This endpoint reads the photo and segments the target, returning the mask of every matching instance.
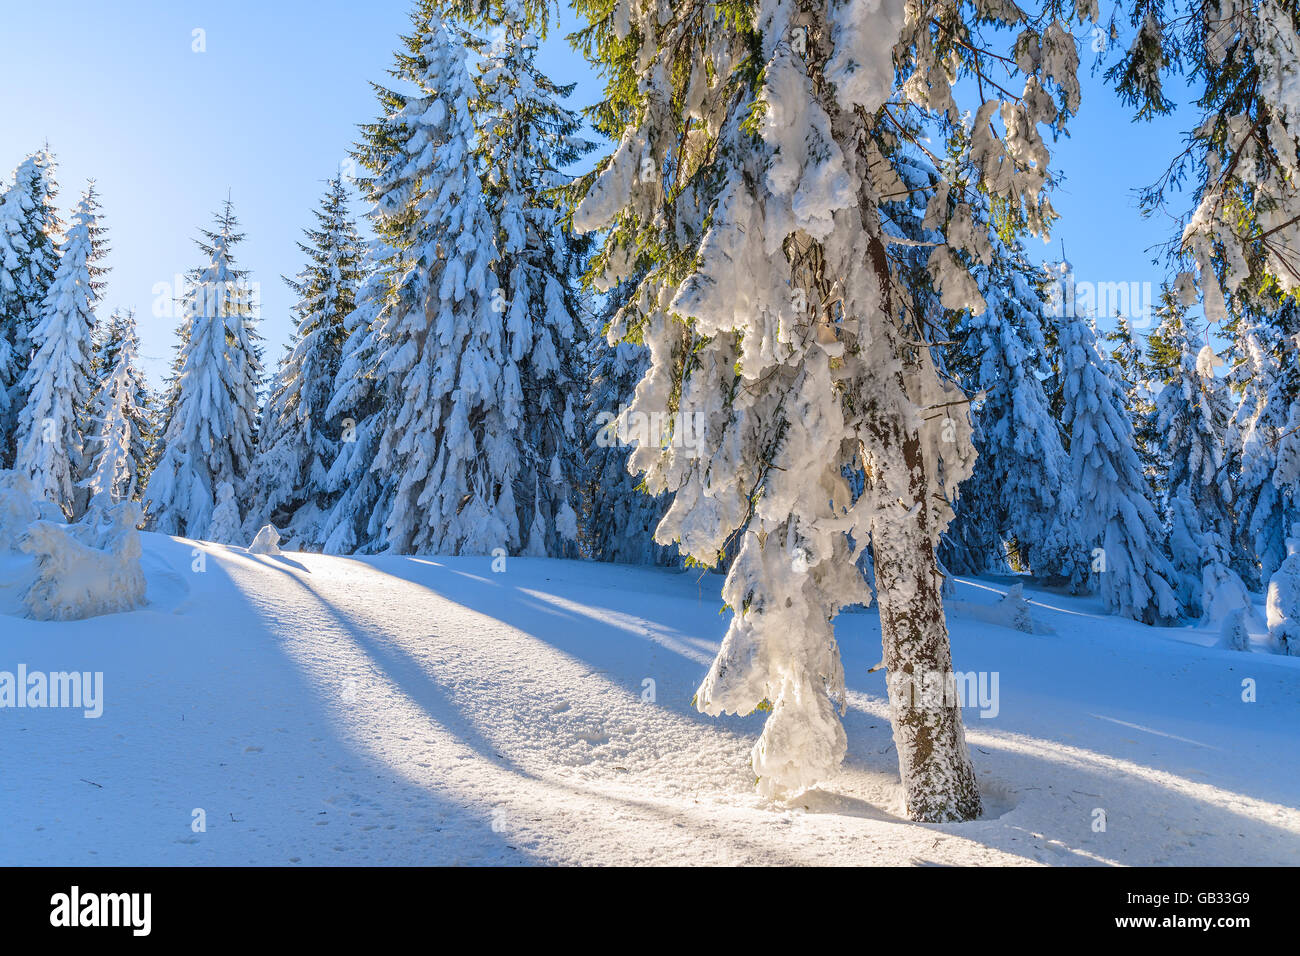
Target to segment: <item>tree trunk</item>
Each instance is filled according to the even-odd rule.
[[[872,523],[872,543],[884,662],[888,670],[891,721],[909,818],[918,822],[972,821],[981,813],[980,794],[964,736],[960,708],[952,691],[954,678],[932,530],[927,465],[918,430],[905,430],[904,409],[887,403],[865,413],[867,427],[874,431],[873,442],[887,468],[906,468],[907,501],[900,501],[887,490],[899,485],[884,475],[866,475],[883,507]],[[870,347],[903,362],[895,383],[899,396],[907,396],[906,370],[913,360],[901,329],[898,303],[893,300],[895,284],[882,236],[877,197],[870,188],[870,159],[862,132],[868,116],[842,111],[823,77],[829,47],[825,0],[803,5],[794,22],[808,26],[806,61],[816,97],[830,119],[832,134],[846,157],[855,158],[859,168],[858,212],[863,233],[870,237],[863,268],[873,271],[879,283],[884,336]],[[816,289],[821,303],[832,301],[832,287],[822,269],[822,249],[815,248],[815,258],[799,263],[792,258],[793,278],[803,288]],[[800,275],[802,265],[815,273],[807,279]]]
[[[942,576],[938,570],[929,526],[930,514],[926,499],[928,486],[919,435],[914,431],[904,436],[894,426],[889,437],[900,441],[913,497],[911,508],[873,521],[872,538],[884,663],[887,667],[892,728],[909,819],[919,822],[947,822],[973,820],[981,813],[980,794],[964,736],[961,712],[953,691],[952,660],[941,595]]]

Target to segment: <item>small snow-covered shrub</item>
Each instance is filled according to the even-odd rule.
[[[1202,625],[1214,626],[1226,621],[1237,610],[1248,612],[1252,605],[1249,593],[1238,575],[1230,567],[1218,562],[1209,562],[1202,568]]]
[[[236,544],[242,537],[239,506],[233,485],[229,482],[222,482],[218,488],[216,494],[216,506],[213,511],[210,525],[206,536],[209,541],[226,544]]]
[[[1030,613],[1030,606],[1023,594],[1023,584],[1017,582],[1007,593],[999,603],[997,607],[1000,612],[1005,615],[1005,625],[1026,633],[1035,633],[1035,625]]]
[[[282,550],[278,547],[281,536],[274,526],[267,524],[260,529],[247,549],[248,553],[254,554],[275,555],[280,555]]]
[[[1224,618],[1219,646],[1223,648],[1240,651],[1250,651],[1250,636],[1246,625],[1247,609],[1239,607],[1229,612]]]
[[[81,521],[68,526],[41,519],[30,524],[21,540],[20,549],[35,557],[35,578],[22,599],[31,617],[40,620],[72,620],[133,609],[145,604],[146,583],[141,561],[142,550],[137,527],[142,519],[141,507],[132,500],[113,505],[93,507]]]

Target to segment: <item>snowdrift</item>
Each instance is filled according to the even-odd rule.
[[[131,500],[115,504],[94,503],[82,520],[68,525],[55,505],[35,498],[31,483],[21,475],[11,471],[0,473],[0,549],[6,552],[4,590],[18,594],[18,602],[8,601],[6,610],[41,620],[74,620],[133,609],[145,605],[146,584],[138,526],[142,521],[141,507]]]
[[[143,606],[145,602],[146,582],[141,562],[142,553],[137,526],[143,518],[138,503],[127,501],[115,505],[93,508],[82,521],[70,525],[38,520],[28,528],[20,545],[21,550],[35,557],[37,575],[25,594],[25,604],[31,616],[39,620],[71,620],[124,611]]]

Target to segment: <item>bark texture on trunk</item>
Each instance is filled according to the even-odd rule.
[[[892,727],[909,819],[920,822],[950,822],[976,819],[982,811],[979,789],[965,739],[960,708],[951,689],[953,681],[951,651],[941,595],[942,579],[934,554],[926,499],[927,483],[919,436],[914,432],[904,435],[898,433],[914,496],[910,510],[873,523],[872,544],[875,563],[877,599],[881,623],[883,659],[887,669]]]

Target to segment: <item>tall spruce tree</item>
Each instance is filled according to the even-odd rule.
[[[530,11],[522,0],[499,0],[472,21],[476,27],[489,29],[494,39],[484,47],[474,111],[481,135],[486,207],[494,228],[496,252],[493,270],[499,281],[505,327],[503,344],[510,363],[502,372],[509,409],[518,401],[514,441],[519,461],[514,492],[523,552],[531,555],[576,556],[583,467],[581,433],[583,350],[587,337],[577,285],[583,267],[580,245],[569,233],[563,191],[571,179],[562,171],[594,147],[576,135],[582,124],[580,116],[561,105],[574,86],[559,86],[537,68],[538,34],[546,25],[546,8]]]
[[[28,156],[13,173],[13,181],[0,198],[0,468],[14,464],[19,413],[27,399],[22,380],[34,348],[32,333],[41,319],[45,298],[54,277],[58,259],[57,244],[62,227],[53,205],[58,192],[54,159],[47,148]]]
[[[1040,287],[1041,276],[1025,262],[1020,249],[998,251],[989,268],[982,271],[982,294],[988,306],[983,313],[971,316],[961,328],[962,346],[975,368],[968,388],[977,395],[975,446],[979,456],[972,477],[961,486],[956,526],[961,527],[961,512],[969,484],[977,491],[975,503],[985,505],[984,520],[989,523],[998,543],[1011,542],[1022,567],[1048,578],[1072,579],[1079,556],[1076,523],[1077,503],[1056,421],[1051,414],[1043,383],[1047,370],[1042,326],[1045,297]]]
[[[342,361],[342,350],[347,337],[346,320],[355,308],[360,275],[361,245],[347,205],[347,193],[340,175],[330,180],[316,215],[317,225],[305,231],[308,242],[298,244],[309,263],[295,279],[285,279],[298,297],[295,327],[287,354],[281,359],[261,418],[256,456],[247,481],[247,533],[268,522],[274,523],[293,548],[319,550],[323,545],[322,523],[331,499],[327,486],[328,473],[339,453],[340,428],[325,415]]]
[[[1226,438],[1231,411],[1226,386],[1214,371],[1220,360],[1208,344],[1196,349],[1188,335],[1181,338],[1182,353],[1175,375],[1157,397],[1157,421],[1169,467],[1168,482],[1170,506],[1170,548],[1175,569],[1190,581],[1190,588],[1184,588],[1183,601],[1186,613],[1218,622],[1245,600],[1245,587],[1231,568],[1232,556],[1234,494]]]
[[[102,293],[104,268],[100,263],[108,250],[103,228],[98,221],[99,205],[91,182],[79,202],[61,248],[58,265],[41,306],[40,318],[30,332],[33,353],[18,387],[26,399],[19,414],[15,468],[30,479],[37,494],[58,505],[70,519],[82,511],[84,494],[76,487],[83,467],[83,416],[92,394],[92,362],[96,321],[94,311]]]
[[[1153,377],[1153,370],[1147,361],[1142,343],[1127,316],[1119,315],[1116,322],[1116,328],[1104,335],[1112,361],[1123,384],[1127,411],[1133,423],[1135,443],[1147,482],[1149,495],[1158,512],[1163,515],[1167,511],[1166,500],[1167,465],[1162,456],[1160,439],[1156,423],[1154,396],[1163,383]]]
[[[340,430],[336,456],[325,477],[323,487],[330,503],[321,525],[322,549],[328,554],[371,553],[385,548],[381,497],[387,477],[371,469],[384,421],[385,395],[382,382],[374,373],[381,342],[375,332],[375,321],[391,294],[398,254],[377,238],[364,246],[360,272],[364,277],[358,290],[354,310],[343,320],[346,336],[325,419],[338,422]]]
[[[1162,549],[1163,529],[1152,504],[1146,497],[1146,484],[1133,439],[1133,428],[1126,412],[1121,382],[1111,361],[1100,351],[1091,318],[1077,317],[1063,324],[1060,343],[1066,419],[1071,427],[1070,466],[1080,505],[1080,531],[1086,546],[1092,549],[1092,569],[1098,577],[1100,593],[1108,611],[1151,624],[1166,623],[1178,618],[1180,608],[1175,589],[1176,575]]]
[[[191,284],[182,299],[182,320],[175,373],[155,467],[143,500],[154,531],[233,544],[241,535],[237,496],[251,464],[255,437],[257,394],[261,376],[260,336],[255,332],[256,298],[245,271],[236,268],[233,249],[242,238],[231,202],[227,199],[213,229],[204,231],[197,245],[208,262],[190,275]]]
[[[497,256],[492,223],[484,203],[471,105],[476,93],[462,36],[440,20],[432,3],[424,3],[413,13],[413,29],[392,73],[409,88],[407,92],[377,88],[385,116],[365,128],[360,157],[372,174],[361,182],[374,206],[373,220],[377,233],[396,251],[391,292],[379,308],[364,349],[377,357],[373,373],[386,397],[373,425],[379,438],[371,469],[383,477],[377,506],[384,513],[385,543],[394,552],[479,553],[518,549],[522,541],[514,488],[521,467],[515,435],[520,425],[523,399],[501,317],[506,303],[491,266]]]

